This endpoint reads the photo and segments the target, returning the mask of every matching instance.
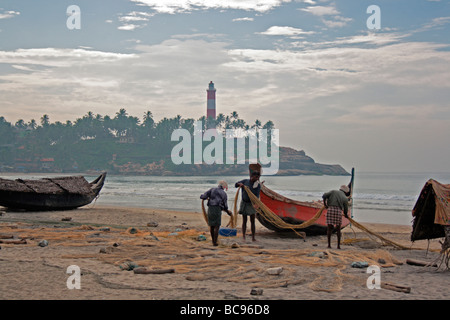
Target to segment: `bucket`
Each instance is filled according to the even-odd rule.
[[[220,228],[219,231],[219,235],[223,236],[228,237],[236,236],[237,234],[237,229],[231,228]]]

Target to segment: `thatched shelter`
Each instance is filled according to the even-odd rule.
[[[425,239],[446,238],[441,242],[442,249],[439,257],[435,262],[439,262],[438,270],[442,265],[447,271],[450,267],[450,184],[444,185],[430,178],[423,188],[412,212],[414,218],[413,225],[413,230],[411,236],[412,241]]]
[[[411,241],[440,238],[445,236],[445,232],[446,226],[450,226],[450,185],[444,185],[430,178],[426,183],[422,190],[418,199],[413,209],[412,214],[414,218],[413,223],[413,230],[411,236]]]

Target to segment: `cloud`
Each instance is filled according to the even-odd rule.
[[[13,11],[4,11],[2,12],[0,11],[0,21],[2,19],[7,19],[15,17],[21,14],[19,13],[21,12]],[[0,9],[1,10],[3,9]]]
[[[254,18],[248,17],[241,17],[243,18],[238,18],[232,19],[233,22],[244,21],[254,21]]]
[[[134,30],[138,28],[142,28],[146,26],[147,24],[142,22],[146,22],[149,21],[150,17],[154,16],[154,14],[152,14],[145,12],[134,11],[125,15],[121,15],[118,19],[121,24],[122,22],[122,25],[118,27],[119,30],[123,30],[130,31]]]
[[[145,24],[141,25],[135,24],[125,24],[118,27],[118,30],[131,31],[136,29],[145,27],[147,25]]]
[[[299,28],[297,28],[286,26],[272,26],[265,31],[263,32],[258,33],[261,34],[265,35],[282,36],[295,36],[302,35],[313,34],[316,32],[310,31],[305,31]]]
[[[302,11],[304,11],[312,14],[316,16],[333,15],[338,15],[339,13],[339,11],[333,6],[308,6],[310,7],[299,9]]]
[[[33,48],[31,49],[19,49],[12,51],[0,51],[0,63],[38,65],[50,67],[65,67],[103,63],[111,63],[123,59],[128,59],[136,56],[133,54],[127,54],[107,52],[91,50],[87,50],[83,48],[75,49],[45,48]]]
[[[291,0],[229,0],[225,1],[221,0],[130,0],[136,3],[150,7],[158,13],[163,13],[172,14],[193,11],[199,9],[235,9],[249,11],[266,12],[285,3],[291,2]]]
[[[436,28],[438,28],[442,27],[447,24],[450,24],[450,17],[436,17],[438,18],[433,18],[432,21],[424,25],[420,30],[420,31],[424,31]]]
[[[129,22],[144,21],[148,21],[150,17],[151,17],[155,14],[146,13],[148,12],[142,12],[134,11],[132,12],[131,12],[126,15],[119,17],[119,21],[124,22]]]
[[[341,16],[341,14],[334,5],[330,6],[309,6],[305,8],[298,9],[298,10],[306,12],[316,16],[320,17],[322,22],[328,27],[331,28],[343,27],[347,25],[347,23],[354,19],[346,17]]]

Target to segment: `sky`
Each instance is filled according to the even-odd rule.
[[[340,164],[347,170],[382,172],[450,172],[450,1],[446,0],[230,0],[0,0],[0,116],[13,123],[20,119],[27,121],[48,114],[51,122],[75,120],[90,111],[97,114],[114,116],[120,108],[125,108],[129,114],[141,118],[148,109],[157,121],[165,117],[199,118],[206,114],[206,90],[211,80],[216,84],[217,113],[228,115],[235,110],[248,123],[272,120],[279,131],[280,145],[304,151],[318,163]],[[79,16],[67,9],[73,5],[79,6]],[[374,4],[378,10],[369,10]]]

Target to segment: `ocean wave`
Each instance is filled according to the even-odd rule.
[[[385,194],[358,193],[354,193],[352,197],[356,200],[378,200],[401,201],[416,201],[418,195],[407,195]],[[274,191],[286,197],[303,197],[321,199],[324,192],[299,191],[291,190],[276,190]]]

